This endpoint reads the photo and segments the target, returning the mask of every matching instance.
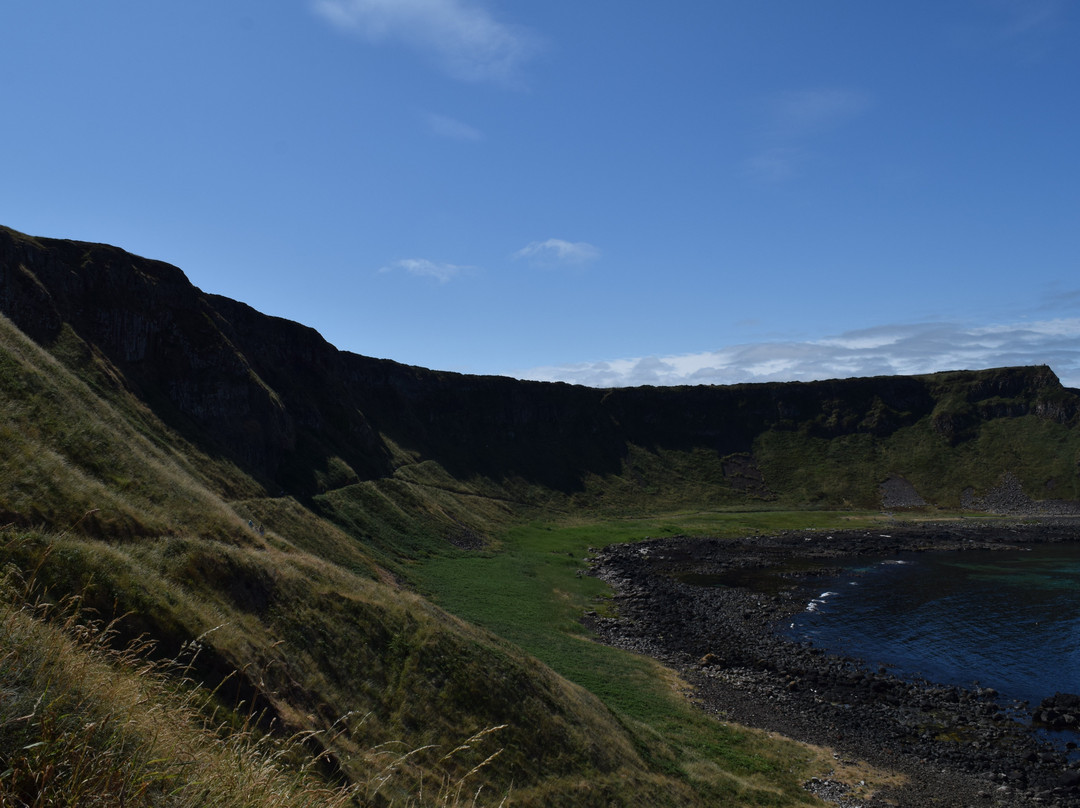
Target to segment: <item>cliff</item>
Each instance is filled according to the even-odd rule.
[[[1034,499],[1043,498],[1048,481],[1057,498],[1076,499],[1079,493],[1075,463],[1059,463],[1046,479],[1023,479],[1025,461],[982,455],[978,443],[988,423],[1034,420],[1073,433],[1079,400],[1045,367],[814,382],[604,390],[426,370],[336,350],[309,327],[261,314],[243,304],[195,289],[178,268],[103,245],[28,237],[3,228],[0,232],[0,309],[26,334],[48,348],[66,327],[111,364],[127,386],[169,424],[210,450],[224,453],[273,492],[309,497],[351,484],[390,478],[404,465],[432,461],[453,481],[482,480],[505,494],[507,486],[601,499],[597,480],[613,481],[622,492],[632,483],[643,497],[673,474],[684,476],[697,467],[712,502],[767,498],[791,504],[880,504],[880,486],[896,476],[917,478],[925,501],[955,507],[966,490],[987,493],[1006,474],[1018,474]],[[823,441],[832,444],[833,461],[858,466],[872,476],[849,490],[832,478],[792,485],[793,476],[816,476],[805,465],[822,454]],[[964,467],[947,490],[932,482],[957,463]]]

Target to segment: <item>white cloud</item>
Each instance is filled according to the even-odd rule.
[[[315,12],[340,29],[358,34],[372,42],[399,41],[432,57],[450,76],[467,81],[492,81],[500,83],[515,83],[521,66],[537,51],[537,39],[526,29],[497,21],[484,7],[471,0],[311,0]]]
[[[423,277],[431,277],[436,279],[441,283],[445,283],[464,271],[473,268],[468,266],[462,266],[444,263],[438,263],[425,259],[401,259],[381,268],[380,272],[404,271],[410,274]]]
[[[585,242],[569,242],[564,240],[551,238],[544,241],[535,241],[515,253],[514,257],[520,259],[529,259],[539,263],[581,264],[595,260],[600,257],[600,250],[593,245]]]
[[[433,133],[446,138],[467,141],[479,141],[484,139],[483,133],[470,125],[447,116],[431,113],[426,116],[426,122]]]
[[[572,382],[600,388],[643,385],[726,384],[749,382],[811,380],[859,376],[923,374],[938,371],[1024,365],[1050,365],[1067,386],[1080,387],[1080,318],[971,327],[952,323],[929,323],[890,325],[847,332],[820,340],[742,344],[704,353],[612,360],[536,368],[512,375],[525,379]]]

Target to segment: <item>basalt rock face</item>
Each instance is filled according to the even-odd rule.
[[[210,442],[264,481],[287,481],[290,456],[325,454],[327,445],[340,445],[367,473],[385,472],[385,452],[361,413],[336,402],[332,361],[337,352],[312,330],[290,322],[266,317],[236,303],[202,293],[174,266],[137,257],[111,247],[76,242],[28,238],[0,229],[0,308],[20,329],[46,347],[58,338],[65,325],[120,370],[126,384],[169,423],[203,443]],[[263,376],[292,374],[288,398]],[[319,380],[313,388],[306,387],[315,376]]]
[[[762,433],[794,435],[808,443],[855,439],[884,442],[919,423],[931,423],[943,448],[970,442],[988,420],[1033,417],[1071,429],[1078,421],[1077,395],[1063,388],[1049,368],[1018,368],[992,371],[799,383],[598,390],[579,386],[434,371],[338,351],[311,328],[262,314],[243,304],[198,290],[178,268],[103,245],[28,237],[0,227],[0,310],[37,342],[48,348],[68,329],[116,368],[126,385],[167,422],[202,445],[228,456],[267,485],[305,496],[330,486],[391,475],[397,462],[391,443],[424,460],[434,460],[456,478],[520,479],[566,493],[582,490],[588,478],[621,475],[630,446],[650,452],[705,452],[716,458],[735,495],[791,497],[762,472],[755,456]],[[1077,488],[1076,469],[1055,478],[1058,493]],[[881,467],[873,492],[894,473],[915,480],[905,469]],[[337,460],[338,477],[328,484],[322,471]],[[989,482],[975,480],[957,486],[974,485],[983,496]],[[993,480],[1011,469],[993,468]]]
[[[620,435],[598,404],[599,392],[584,388],[437,372],[338,351],[312,329],[287,320],[266,316],[239,302],[200,291],[176,267],[136,256],[109,246],[50,239],[33,239],[0,227],[0,310],[27,334],[47,348],[66,326],[115,365],[128,385],[166,421],[202,443],[208,439],[268,485],[303,494],[319,488],[310,472],[326,466],[328,458],[341,458],[355,480],[388,476],[393,467],[384,435],[463,476],[483,474],[496,478],[517,475],[560,490],[573,488],[585,472],[617,471],[624,449]]]

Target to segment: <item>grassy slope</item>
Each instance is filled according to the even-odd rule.
[[[171,657],[197,636],[204,646],[194,673],[210,685],[221,684],[217,697],[227,704],[254,706],[296,731],[326,731],[345,714],[354,716],[328,747],[334,763],[352,782],[367,782],[379,764],[371,749],[418,749],[402,768],[458,779],[497,743],[502,755],[473,778],[500,794],[513,787],[513,805],[631,804],[646,795],[656,805],[676,805],[738,794],[745,803],[792,805],[804,798],[789,770],[798,753],[761,748],[759,740],[717,730],[716,749],[725,751],[710,775],[691,778],[648,715],[612,711],[584,687],[572,684],[511,644],[450,616],[396,585],[362,545],[291,498],[271,498],[227,462],[202,454],[160,423],[111,378],[106,364],[68,333],[57,347],[78,374],[0,321],[4,427],[11,441],[3,457],[3,506],[12,523],[1,537],[0,561],[35,572],[39,589],[52,601],[79,592],[85,605],[107,615],[122,614],[118,637],[146,634],[158,640],[155,655]],[[402,521],[383,530],[413,537],[424,550],[425,513],[441,517],[469,509],[492,525],[507,522],[518,512],[511,502],[474,495],[449,497],[444,474],[418,466],[380,485],[387,513]],[[441,762],[444,753],[472,734],[502,724],[508,725],[459,761]],[[638,670],[636,687],[649,694],[656,671],[648,662],[630,661]],[[87,719],[112,707],[92,694],[77,703]],[[599,692],[622,687],[622,681],[604,682],[585,681]],[[400,778],[384,788],[406,788],[415,781]],[[267,526],[264,535],[248,527],[248,520]],[[241,496],[226,502],[222,489]]]
[[[981,497],[1010,471],[1032,497],[1076,498],[1080,435],[1069,413],[1068,393],[1050,384],[1030,392],[1037,373],[948,374],[900,381],[758,387],[752,390],[617,391],[601,397],[579,388],[531,386],[363,363],[361,389],[382,389],[369,403],[370,422],[388,427],[337,458],[332,435],[311,433],[293,465],[314,458],[318,466],[289,470],[298,481],[313,477],[322,493],[304,501],[269,493],[181,418],[182,436],[159,420],[106,357],[64,325],[46,351],[0,320],[0,518],[18,528],[0,555],[38,573],[55,597],[78,591],[105,613],[130,612],[121,625],[127,633],[149,632],[166,655],[208,631],[198,674],[211,684],[237,670],[221,697],[253,703],[297,729],[323,730],[353,710],[362,716],[331,744],[336,765],[358,783],[371,773],[370,748],[388,742],[445,749],[467,735],[501,723],[502,756],[479,776],[498,792],[515,782],[514,804],[794,804],[806,798],[796,785],[806,752],[711,724],[687,709],[665,672],[648,662],[589,643],[576,618],[603,593],[599,583],[576,575],[588,546],[666,533],[733,533],[834,524],[840,516],[788,507],[876,507],[880,482],[901,473],[926,499],[955,507],[965,487]],[[296,380],[284,355],[262,357],[259,399],[307,406],[310,379]],[[260,345],[274,323],[219,301],[245,323],[231,334]],[[394,574],[416,581],[444,607],[482,628],[474,628],[394,585]],[[368,445],[379,448],[379,475],[363,480],[355,474]],[[331,419],[360,428],[347,402],[329,393]],[[441,753],[432,749],[408,757],[414,771],[436,771]],[[485,538],[498,539],[485,553],[456,553],[445,540],[472,547]],[[479,405],[483,412],[455,436],[454,423]],[[476,460],[486,430],[494,435],[490,458]],[[318,339],[292,334],[317,357]],[[521,461],[520,440],[538,451]]]
[[[64,536],[41,534],[6,545],[4,557],[29,570],[41,564],[40,579],[56,594],[86,591],[86,599],[103,608],[132,613],[122,624],[129,633],[147,630],[168,650],[219,625],[208,641],[222,669],[247,667],[247,681],[267,680],[291,691],[277,697],[265,688],[273,708],[295,728],[317,729],[351,710],[372,711],[356,743],[453,743],[481,728],[476,722],[502,723],[493,706],[466,716],[461,711],[473,708],[468,681],[441,688],[421,687],[424,666],[447,666],[447,660],[471,655],[475,666],[509,677],[528,676],[534,664],[403,592],[372,579],[375,567],[339,532],[289,500],[246,499],[233,509],[193,478],[181,441],[157,424],[158,442],[174,444],[165,450],[131,427],[130,422],[77,378],[5,323],[4,412],[11,450],[5,452],[5,511],[47,524],[93,526],[93,532],[128,540],[103,542],[74,531]],[[580,726],[587,722],[601,734],[618,728],[571,688],[570,698],[584,702],[581,714],[550,728],[550,741],[588,760],[588,747],[601,745],[598,739],[569,740],[566,734],[590,734]],[[537,713],[558,713],[565,686],[555,678],[536,673],[535,731],[546,723]],[[243,514],[275,526],[264,538],[247,528]],[[439,689],[442,710],[420,694]],[[544,776],[532,765],[524,778]]]
[[[770,483],[787,494],[790,502],[803,502],[824,507],[872,507],[880,500],[879,485],[892,473],[904,477],[928,501],[950,509],[961,509],[963,490],[970,488],[974,496],[983,497],[1009,474],[1017,476],[1026,495],[1034,499],[1076,499],[1080,493],[1077,486],[1077,461],[1080,456],[1080,429],[1032,415],[1023,416],[986,422],[967,440],[954,444],[934,429],[931,419],[924,419],[881,440],[866,434],[827,439],[792,431],[771,430],[760,435],[754,450]]]
[[[226,464],[210,462],[203,454],[169,435],[149,412],[126,395],[127,413],[110,404],[99,392],[108,385],[115,398],[123,396],[118,380],[109,378],[87,349],[78,352],[76,337],[66,330],[57,346],[59,354],[82,353],[79,358],[98,384],[98,391],[71,373],[65,365],[24,336],[5,318],[0,318],[0,374],[4,382],[0,392],[0,431],[6,449],[0,457],[0,511],[13,521],[31,524],[72,525],[78,522],[84,531],[115,536],[131,536],[171,532],[179,526],[221,539],[242,533],[239,519],[224,506],[215,490],[220,481],[253,495],[259,488]]]
[[[350,804],[350,789],[329,786],[303,766],[305,755],[297,742],[268,741],[243,723],[233,727],[214,717],[213,704],[206,693],[179,679],[179,671],[147,661],[143,646],[115,649],[109,628],[84,617],[76,599],[53,605],[36,597],[32,583],[10,565],[0,581],[0,635],[3,639],[0,678],[5,696],[0,703],[0,805],[142,806],[249,808],[333,808]]]

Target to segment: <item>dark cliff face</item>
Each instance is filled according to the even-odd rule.
[[[360,414],[346,415],[348,407],[328,405],[340,392],[329,386],[334,378],[328,363],[337,353],[311,329],[259,315],[243,305],[202,293],[174,266],[133,256],[115,248],[75,242],[28,238],[0,230],[0,308],[19,328],[46,347],[58,338],[65,324],[87,343],[101,352],[122,374],[127,384],[170,424],[204,444],[208,441],[267,483],[302,483],[291,470],[294,458],[314,459],[328,451],[323,444],[364,445],[360,466],[377,475],[386,469],[373,432]],[[269,371],[279,378],[292,380],[284,394],[260,374]],[[313,403],[306,390],[320,399]]]
[[[334,458],[347,469],[334,484],[390,476],[395,460],[387,441],[438,463],[455,477],[519,478],[567,493],[580,489],[587,475],[618,474],[630,445],[652,450],[707,450],[721,457],[748,454],[766,429],[827,440],[856,434],[882,439],[929,417],[945,440],[964,441],[987,419],[1032,415],[1066,425],[1077,421],[1077,396],[1063,389],[1049,368],[1024,368],[979,372],[798,383],[606,390],[432,371],[338,351],[311,328],[260,313],[243,304],[198,290],[178,268],[101,245],[28,237],[0,227],[0,309],[33,339],[48,347],[66,325],[115,365],[129,386],[165,420],[200,443],[227,455],[270,487],[308,495],[327,483],[320,474]]]

